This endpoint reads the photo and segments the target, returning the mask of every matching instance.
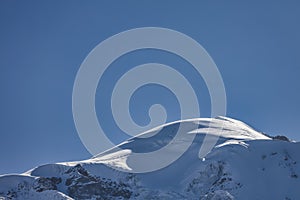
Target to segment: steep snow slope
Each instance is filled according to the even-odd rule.
[[[300,199],[300,152],[300,143],[274,140],[254,130],[242,122],[224,117],[219,117],[214,119],[203,118],[179,121],[166,124],[146,132],[139,137],[132,138],[115,147],[100,154],[88,160],[44,165],[31,170],[21,175],[5,175],[0,177],[0,195],[8,199],[148,199]],[[172,164],[157,171],[146,173],[131,173],[135,166],[130,164],[133,153],[154,151],[167,145],[175,136],[180,124],[183,128],[182,137],[175,141],[174,147],[163,156],[167,157],[180,149],[181,145],[192,138],[192,144],[182,156]],[[214,141],[220,136],[217,143],[204,159],[199,158],[199,151],[203,143],[206,134],[212,136],[206,142],[210,140]],[[150,159],[149,163],[156,162]]]

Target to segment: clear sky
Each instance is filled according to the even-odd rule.
[[[77,71],[87,54],[100,42],[113,35],[132,28],[151,26],[169,28],[182,32],[198,41],[208,52],[214,60],[222,74],[227,94],[227,116],[242,120],[259,130],[272,135],[283,134],[295,140],[300,141],[300,104],[300,50],[300,4],[296,1],[258,1],[249,3],[234,1],[225,1],[215,4],[192,1],[177,3],[179,1],[117,1],[4,1],[0,1],[0,146],[0,174],[6,173],[23,172],[37,165],[54,162],[85,159],[91,156],[82,144],[77,134],[72,117],[72,89]],[[167,64],[175,67],[187,65],[176,56],[162,52],[149,50],[126,55],[115,62],[100,83],[96,96],[96,109],[104,115],[102,123],[107,131],[118,132],[113,123],[105,102],[100,100],[114,84],[114,80],[132,66],[153,61]],[[141,124],[147,124],[147,105],[154,103],[163,103],[169,112],[168,121],[179,119],[178,103],[172,94],[163,88],[155,86],[146,86],[133,95],[131,107],[134,118]],[[199,85],[197,96],[201,99],[201,116],[209,116],[210,103],[208,93],[201,77],[197,77],[191,69],[183,73]],[[117,142],[123,140],[124,136],[117,134],[110,137]],[[121,65],[129,67],[119,71]]]

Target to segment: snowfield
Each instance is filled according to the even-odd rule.
[[[225,117],[201,118],[177,121],[157,127],[130,139],[118,145],[87,160],[43,165],[19,175],[6,175],[0,176],[0,197],[7,199],[122,199],[192,199],[215,200],[248,199],[263,200],[267,199],[294,200],[300,199],[300,143],[274,139],[254,130],[243,122]],[[172,148],[161,157],[166,158],[179,150],[192,137],[192,143],[179,159],[170,165],[157,171],[145,173],[132,173],[136,166],[130,162],[135,153],[141,153],[155,151],[167,145],[172,141],[174,144]],[[213,144],[213,148],[207,155],[202,152],[201,148],[209,143]],[[184,136],[174,141],[172,140],[177,132],[179,125],[184,127],[180,133]],[[141,164],[147,165],[158,161],[154,159]]]

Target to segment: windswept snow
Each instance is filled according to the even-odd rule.
[[[215,118],[211,118],[201,119],[201,118],[197,120],[198,124],[202,126],[201,127],[197,129],[191,131],[188,133],[199,134],[206,134],[227,138],[229,138],[245,140],[268,140],[272,138],[270,138],[254,130],[254,129],[242,122],[237,120],[225,117],[219,117]]]

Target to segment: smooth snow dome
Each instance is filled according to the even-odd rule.
[[[174,146],[171,152],[166,152],[166,155],[158,155],[156,159],[158,163],[162,159],[164,159],[174,152],[179,151],[182,143],[188,142],[188,138],[195,135],[201,135],[201,140],[207,135],[212,136],[209,139],[218,141],[216,137],[231,139],[222,144],[217,145],[220,146],[227,144],[235,144],[246,145],[243,141],[252,140],[269,140],[272,139],[256,131],[244,123],[227,117],[220,117],[216,118],[203,118],[183,120],[177,121],[156,127],[124,142],[117,146],[94,157],[93,159],[99,162],[103,162],[113,167],[117,167],[128,172],[134,171],[138,164],[143,166],[152,165],[155,160],[143,160],[141,163],[137,162],[133,162],[130,166],[132,152],[141,153],[145,153],[162,148],[170,142],[172,141]],[[177,133],[179,125],[185,126],[184,130],[187,133],[178,141],[173,141],[174,135],[180,133]],[[198,140],[196,140],[199,149],[202,144]],[[211,142],[207,140],[204,142]]]
[[[300,196],[300,183],[299,179],[300,173],[300,144],[296,142],[274,140],[261,133],[256,131],[241,121],[225,117],[211,118],[201,118],[177,121],[163,125],[143,133],[140,137],[136,136],[88,160],[42,165],[20,175],[8,175],[0,177],[0,196],[15,199],[132,199],[140,200],[147,199],[151,200],[158,199],[210,200],[217,199],[286,199],[297,200]],[[129,162],[133,152],[145,152],[154,150],[162,147],[172,140],[179,124],[184,124],[187,132],[181,133],[187,137],[195,135],[192,145],[180,158],[170,165],[160,170],[147,173],[131,173],[135,166]],[[203,144],[206,133],[214,137],[218,136],[218,142],[203,160],[198,157],[199,147]],[[174,148],[162,156],[167,156],[179,150],[180,144],[188,141],[183,139],[175,142]],[[160,129],[156,136],[152,133]],[[156,161],[151,159],[148,164]]]

